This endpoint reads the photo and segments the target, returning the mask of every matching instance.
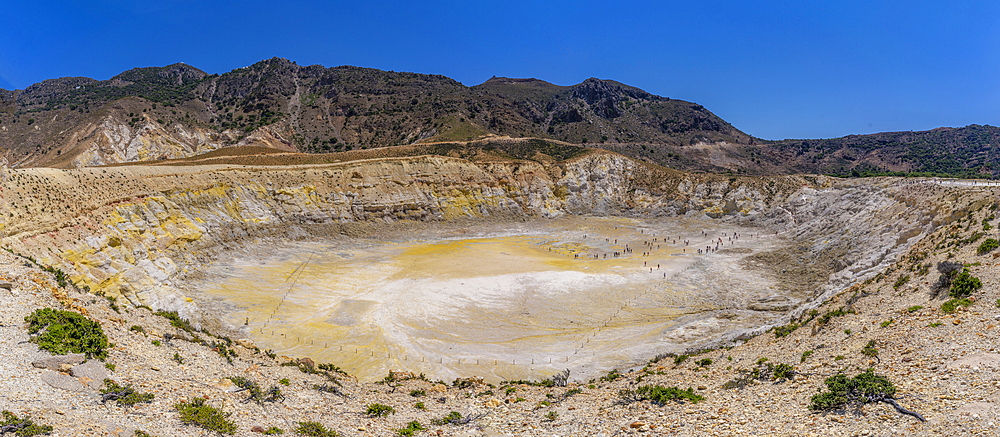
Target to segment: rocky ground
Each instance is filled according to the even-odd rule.
[[[344,436],[389,436],[416,420],[425,428],[413,435],[495,436],[642,435],[997,435],[1000,418],[1000,352],[996,351],[1000,311],[1000,262],[996,249],[981,255],[976,252],[986,233],[996,235],[995,198],[988,192],[956,192],[948,208],[959,212],[873,277],[832,296],[811,315],[807,312],[797,321],[800,326],[781,338],[770,330],[731,347],[706,351],[681,361],[667,356],[641,369],[626,369],[592,381],[571,380],[565,387],[512,383],[490,386],[474,380],[441,383],[400,375],[386,383],[364,383],[336,373],[312,373],[305,357],[272,357],[244,339],[231,342],[204,332],[188,333],[149,310],[60,286],[54,275],[12,254],[0,253],[0,408],[54,428],[52,436],[134,436],[137,429],[156,436],[217,434],[181,422],[176,404],[196,398],[231,414],[238,435],[247,436],[275,427],[292,436],[300,421],[316,421]],[[71,356],[52,356],[29,341],[25,317],[43,306],[78,311],[99,322],[114,346],[105,360],[82,361]],[[809,411],[810,398],[823,388],[825,379],[841,371],[852,376],[869,368],[895,383],[898,404],[927,418],[925,423],[881,403],[825,413]],[[982,280],[982,288],[972,294],[972,305],[947,314],[941,308],[947,298],[936,291],[939,261],[964,262],[972,275]],[[655,403],[623,399],[620,392],[646,385],[691,388],[704,401]],[[123,408],[112,401],[102,404],[99,390],[105,377],[155,396],[151,402]],[[247,377],[265,389],[276,386],[284,397],[273,402],[247,402],[249,392],[240,390],[229,377]],[[768,364],[790,364],[795,374],[790,380],[749,380],[733,385],[753,369],[767,369]],[[366,413],[374,403],[391,406],[395,413],[380,418]],[[438,424],[452,412],[473,420]],[[337,387],[338,394],[317,390],[316,386]],[[823,317],[843,306],[844,315]],[[228,359],[219,352],[232,350]]]

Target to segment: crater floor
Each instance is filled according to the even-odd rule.
[[[205,269],[199,279],[189,282],[188,292],[223,323],[242,330],[261,347],[285,355],[333,363],[364,380],[380,379],[389,370],[405,370],[443,380],[476,375],[493,381],[547,377],[569,367],[575,379],[649,360],[649,356],[678,350],[735,329],[763,324],[778,313],[747,309],[782,309],[804,297],[783,293],[766,272],[747,269],[740,260],[747,255],[776,247],[780,242],[772,233],[705,220],[568,217],[503,224],[498,226],[447,224],[377,239],[348,239],[250,247]]]

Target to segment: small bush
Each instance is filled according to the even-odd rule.
[[[833,359],[836,361],[844,360],[846,357],[843,355],[838,355]]]
[[[968,269],[962,269],[964,270],[953,279],[949,292],[949,296],[953,298],[964,298],[969,296],[974,292],[979,290],[982,286],[982,284],[979,278],[972,276]]]
[[[934,322],[927,325],[930,327],[938,327],[942,325],[942,323],[940,322]]]
[[[295,431],[295,432],[305,436],[314,437],[338,437],[338,435],[335,431],[327,429],[325,426],[317,422],[307,421],[309,422],[299,422],[298,426]]]
[[[110,371],[115,371],[116,367],[114,364],[110,363],[105,363],[105,368]]]
[[[901,275],[903,276],[898,277],[894,284],[893,285],[894,290],[897,290],[910,280],[910,276],[908,275]]]
[[[885,328],[892,324],[895,321],[892,319],[891,319],[881,322],[880,326],[883,328]]]
[[[912,306],[907,309],[907,312],[912,313],[918,311],[923,308],[923,306],[917,305],[913,306]]]
[[[946,313],[952,313],[956,311],[959,307],[966,307],[971,306],[973,302],[971,300],[964,298],[955,298],[945,302],[942,306],[942,311]]]
[[[811,350],[806,350],[808,351],[804,351],[801,356],[800,363],[804,363],[808,357],[809,357],[815,352]]]
[[[683,363],[689,356],[685,354],[681,354],[674,357],[674,365],[677,366]]]
[[[134,432],[134,437],[152,437],[150,434],[144,431],[136,429]]]
[[[173,356],[173,360],[179,364],[183,364],[184,360],[183,359],[179,354],[180,353],[175,352]]]
[[[197,341],[198,337],[196,334],[197,331],[189,321],[180,317],[176,311],[161,311],[154,312],[154,314],[165,318],[169,320],[171,325],[184,331],[191,335]]]
[[[234,422],[228,419],[231,413],[224,412],[205,403],[205,399],[196,396],[189,401],[182,401],[174,405],[180,414],[180,418],[182,423],[198,426],[204,429],[222,434],[234,434],[237,428]]]
[[[790,334],[800,327],[799,323],[793,322],[786,325],[774,328],[774,334],[776,338],[781,338],[786,336]]]
[[[144,328],[138,325],[134,325],[130,327],[130,331],[134,332],[141,333],[145,334]]]
[[[873,373],[872,368],[849,379],[845,374],[838,374],[828,378],[824,381],[829,391],[813,395],[808,409],[815,410],[830,410],[856,403],[862,405],[885,398],[891,399],[895,395],[896,389],[892,383],[885,377]]]
[[[413,407],[419,410],[426,410],[426,407],[424,403],[422,402],[417,402]]]
[[[419,422],[415,421],[410,421],[405,428],[397,429],[395,430],[398,436],[412,436],[418,431],[425,430],[426,428],[422,426]]]
[[[272,426],[263,432],[264,435],[281,435],[285,432],[284,431],[278,427]]]
[[[387,416],[390,414],[395,414],[395,410],[390,406],[385,405],[376,403],[372,403],[374,404],[369,404],[366,408],[366,412],[365,414],[371,417],[382,417]]]
[[[871,357],[877,357],[878,352],[875,346],[875,340],[870,340],[863,348],[861,352],[863,355]]]
[[[454,411],[452,411],[442,419],[435,419],[431,421],[435,425],[441,425],[450,424],[457,425],[462,423],[463,419],[461,413]]]
[[[104,387],[99,391],[102,395],[102,403],[113,400],[120,406],[131,406],[140,403],[149,403],[154,399],[154,395],[150,393],[140,393],[136,391],[128,384],[121,386],[114,381],[106,378],[104,381]]]
[[[705,358],[700,360],[696,361],[696,364],[700,367],[705,367],[709,366],[713,363],[712,359],[708,358]]]
[[[267,392],[262,390],[261,386],[254,381],[248,378],[240,376],[236,376],[227,378],[243,391],[247,391],[249,394],[248,398],[243,401],[245,403],[252,401],[261,404],[264,402],[275,402],[284,399],[279,388],[273,385]]]
[[[289,386],[290,384],[290,382],[288,378],[281,378],[283,379],[279,380],[279,384],[286,385],[284,386]]]
[[[161,342],[158,340],[152,340],[151,342],[153,345],[158,347],[161,346]]]
[[[36,424],[27,417],[21,419],[9,411],[2,411],[3,422],[0,422],[0,428],[6,428],[20,437],[26,437],[47,434],[53,432],[53,427],[48,425],[40,425]]]
[[[545,415],[545,419],[548,421],[555,421],[558,417],[558,413],[555,411],[550,411]]]
[[[601,381],[610,382],[612,382],[618,379],[622,378],[622,376],[619,371],[615,369],[600,378]]]
[[[638,387],[636,390],[620,390],[619,395],[623,400],[630,401],[635,401],[648,400],[655,404],[662,406],[671,401],[682,402],[685,400],[696,403],[705,399],[694,392],[693,387],[686,390],[679,389],[678,387],[664,387],[660,385],[646,385]]]
[[[980,245],[977,250],[977,254],[982,255],[987,253],[999,247],[1000,247],[1000,242],[996,239],[992,238],[988,238],[983,241]]]
[[[107,351],[111,346],[99,323],[80,314],[74,312],[49,308],[42,308],[25,317],[28,327],[28,333],[32,335],[30,341],[38,344],[39,349],[45,350],[56,355],[65,355],[69,353],[81,353],[86,355],[88,359],[94,357],[104,360],[107,356]]]

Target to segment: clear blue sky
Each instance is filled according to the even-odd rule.
[[[387,70],[442,74],[472,86],[493,76],[534,77],[564,86],[592,77],[616,80],[664,96],[698,102],[748,134],[768,139],[836,137],[851,134],[981,124],[1000,125],[1000,1],[719,1],[437,1],[224,1],[190,0],[126,1],[6,1],[3,6],[4,23],[0,28],[0,88],[19,89],[48,78],[79,75],[103,80],[130,68],[184,62],[211,73],[221,73],[277,55],[304,65],[354,65]]]

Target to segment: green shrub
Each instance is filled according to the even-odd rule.
[[[397,429],[395,430],[398,436],[412,436],[418,431],[427,429],[421,425],[418,421],[410,421],[405,428]]]
[[[912,313],[918,311],[923,308],[923,306],[917,305],[913,306],[912,306],[907,309],[907,312]]]
[[[941,308],[943,312],[948,313],[952,313],[956,311],[960,307],[966,307],[971,306],[973,302],[971,300],[964,298],[956,298],[948,301],[943,304]]]
[[[283,378],[279,380],[279,384],[286,385],[284,386],[289,386],[290,384],[290,382],[288,378]]]
[[[264,435],[281,435],[285,432],[284,431],[278,427],[272,426],[263,432]]]
[[[839,361],[844,359],[847,358],[843,355],[837,355],[834,359],[835,361]]]
[[[11,427],[10,430],[20,437],[26,437],[47,434],[53,432],[53,427],[48,425],[40,425],[36,424],[27,417],[21,419],[9,411],[2,411],[3,422],[0,422],[0,428],[7,427]]]
[[[999,247],[1000,247],[1000,242],[996,239],[992,238],[988,238],[983,241],[980,245],[977,250],[977,254],[982,255],[987,253]]]
[[[158,340],[152,340],[151,343],[155,346],[161,346],[161,342]]]
[[[877,357],[878,352],[875,346],[875,340],[870,340],[863,348],[861,352],[863,355],[871,357]]]
[[[298,426],[295,431],[297,433],[305,436],[316,437],[337,437],[338,435],[335,431],[327,429],[325,426],[317,422],[307,421],[309,422],[299,422]]]
[[[891,319],[881,322],[880,326],[883,328],[885,328],[892,324],[895,321],[892,319]]]
[[[621,378],[622,376],[619,371],[615,369],[600,378],[601,381],[610,382],[612,382],[616,380]]]
[[[684,362],[689,356],[685,354],[681,354],[674,357],[674,365],[677,366]]]
[[[369,404],[366,408],[366,412],[365,414],[371,417],[382,417],[387,416],[390,414],[395,414],[394,410],[391,406],[375,403]]]
[[[105,368],[110,371],[115,371],[116,367],[114,364],[110,363],[105,363]]]
[[[53,354],[60,355],[71,353],[83,353],[89,358],[95,357],[104,360],[107,356],[107,351],[111,346],[99,323],[74,312],[49,308],[42,308],[25,317],[28,327],[28,333],[32,335],[30,341],[38,344],[39,349],[45,350]]]
[[[417,402],[414,406],[414,408],[421,410],[426,410],[426,407],[424,403],[422,402]]]
[[[149,403],[154,399],[154,395],[150,393],[141,393],[136,391],[128,384],[121,386],[111,379],[106,378],[104,381],[104,388],[100,389],[102,396],[102,403],[113,400],[120,406],[131,406],[140,403]]]
[[[435,419],[431,421],[435,425],[441,425],[450,424],[457,425],[462,423],[463,419],[461,413],[454,411],[452,411],[442,419]]]
[[[872,368],[849,379],[845,374],[839,374],[829,377],[825,381],[828,391],[813,395],[808,409],[815,410],[830,410],[856,403],[863,405],[884,398],[891,398],[895,395],[896,389],[892,383],[885,377],[873,373]]]
[[[942,325],[942,323],[940,322],[934,322],[927,325],[930,327],[938,327]]]
[[[953,298],[962,298],[970,296],[974,292],[978,290],[983,286],[979,278],[972,276],[968,269],[966,268],[959,274],[953,280],[950,287],[949,296]]]
[[[136,429],[134,432],[134,437],[152,437],[150,434],[144,431]]]
[[[910,280],[910,276],[908,275],[903,275],[899,277],[898,277],[894,284],[893,285],[894,290],[898,290],[899,288]]]
[[[180,317],[176,311],[160,311],[154,313],[169,320],[171,325],[184,331],[190,334],[195,338],[198,338],[195,334],[197,331],[189,321]]]
[[[266,402],[275,402],[284,399],[279,387],[273,386],[265,392],[256,382],[248,378],[240,376],[236,376],[227,378],[243,391],[247,391],[250,395],[244,402],[254,401],[259,404]]]
[[[693,387],[686,390],[679,389],[678,387],[664,387],[660,385],[646,385],[638,387],[636,390],[620,390],[619,395],[623,400],[630,401],[635,401],[648,400],[655,404],[662,406],[671,401],[683,402],[685,400],[696,403],[705,399],[694,392]]]
[[[545,415],[545,419],[548,421],[555,421],[558,417],[558,413],[555,411],[550,411]]]
[[[701,367],[706,367],[712,364],[713,360],[709,358],[706,358],[696,361],[696,364]]]
[[[142,333],[144,334],[145,333],[144,328],[138,325],[134,325],[130,327],[130,331],[135,332]]]
[[[180,414],[181,423],[195,425],[207,430],[216,432],[222,434],[234,434],[237,428],[234,422],[228,419],[231,413],[225,412],[206,404],[205,399],[196,397],[187,402],[184,400],[174,405]]]
[[[793,322],[786,325],[774,328],[774,334],[776,338],[781,338],[786,336],[790,334],[800,327],[799,323]]]
[[[804,351],[801,356],[800,363],[804,363],[808,357],[812,355],[815,352],[811,350],[806,350],[808,351]]]
[[[179,364],[183,364],[184,360],[183,359],[179,354],[180,353],[175,352],[173,356],[173,360]]]

